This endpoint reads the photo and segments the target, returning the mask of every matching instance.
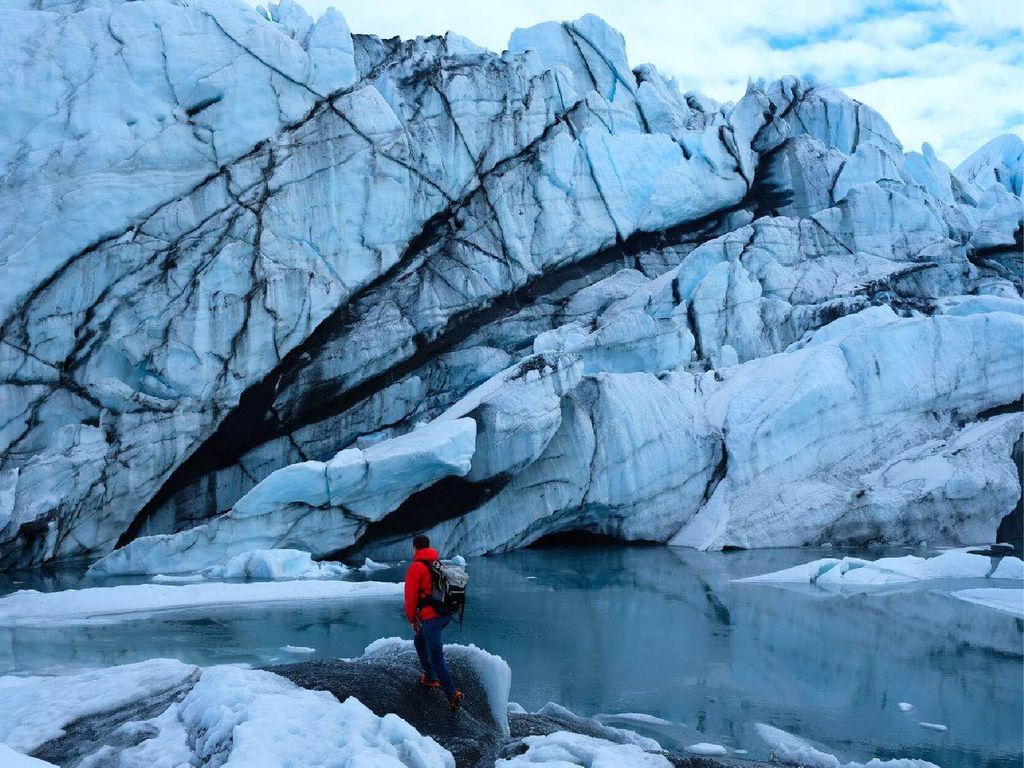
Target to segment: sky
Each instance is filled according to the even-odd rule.
[[[1024,136],[1024,3],[1019,0],[952,0],[887,2],[843,0],[520,0],[297,0],[315,18],[332,5],[344,14],[353,32],[405,38],[454,31],[491,50],[502,51],[513,29],[544,21],[574,19],[588,12],[598,14],[625,36],[630,65],[653,62],[662,73],[675,77],[682,92],[699,91],[721,101],[735,101],[743,95],[749,78],[775,78],[786,74],[809,75],[836,86],[879,111],[888,120],[908,151],[928,140],[940,158],[953,167],[988,140],[1008,131]]]

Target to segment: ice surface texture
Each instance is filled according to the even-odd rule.
[[[236,0],[13,4],[0,31],[0,174],[0,568],[116,552],[101,568],[117,573],[198,571],[257,548],[391,557],[415,531],[429,531],[447,553],[475,554],[519,547],[549,533],[575,529],[706,548],[836,542],[965,543],[991,539],[1019,499],[1020,420],[1008,412],[1022,395],[1021,141],[1000,136],[951,172],[928,147],[907,154],[881,115],[827,86],[794,78],[754,83],[735,105],[683,93],[649,64],[630,69],[622,37],[595,16],[516,31],[500,56],[453,34],[407,41],[352,34],[336,11],[315,21],[287,0],[263,14]]]

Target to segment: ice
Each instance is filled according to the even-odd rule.
[[[136,701],[168,693],[184,685],[190,685],[198,675],[198,668],[175,660],[156,659],[148,661],[67,675],[47,677],[0,677],[0,689],[3,693],[4,706],[0,710],[0,741],[21,752],[32,752],[47,741],[60,737],[69,723],[88,715],[111,711]]]
[[[539,709],[536,714],[552,717],[563,722],[577,724],[581,726],[591,734],[597,736],[603,740],[618,744],[626,744],[635,746],[645,751],[660,751],[661,747],[656,740],[641,735],[632,730],[610,726],[598,719],[594,719],[581,717],[565,707],[553,702],[549,702]]]
[[[215,566],[203,571],[204,575],[209,578],[282,580],[335,578],[343,576],[348,572],[348,568],[340,563],[317,563],[312,560],[310,553],[298,550],[277,549],[279,550],[255,550],[239,554],[231,558],[222,566]]]
[[[88,624],[104,624],[144,618],[158,612],[181,611],[201,609],[207,612],[230,606],[242,607],[259,604],[360,599],[391,599],[402,594],[402,585],[394,583],[296,580],[288,581],[240,583],[205,583],[178,585],[146,584],[83,588],[46,593],[29,590],[18,591],[0,598],[0,626],[23,626],[46,627]]]
[[[858,588],[944,579],[998,578],[1003,579],[1024,579],[1024,568],[1018,558],[1010,557],[993,558],[986,555],[973,554],[964,550],[953,550],[931,557],[904,556],[882,558],[872,561],[854,557],[820,559],[776,572],[738,579],[739,582],[760,583],[800,583],[815,584],[830,589]]]
[[[512,33],[508,46],[510,51],[518,52],[534,50],[548,67],[565,66],[573,73],[576,90],[583,93],[592,88],[610,101],[629,100],[636,85],[625,54],[625,42],[621,35],[596,16],[588,14],[576,21],[563,23],[547,22],[525,29],[517,29]]]
[[[704,756],[725,756],[729,751],[723,746],[711,743],[702,742],[687,746],[686,749],[688,753]]]
[[[976,588],[956,591],[949,593],[955,598],[980,605],[1024,619],[1024,590],[1011,588]]]
[[[650,753],[633,744],[618,744],[589,736],[561,731],[544,736],[528,736],[521,741],[528,747],[525,752],[513,758],[497,760],[494,768],[525,768],[539,764],[551,765],[560,768],[604,768],[614,766],[629,766],[633,768],[671,768],[671,764],[663,755]]]
[[[955,545],[991,539],[1021,493],[1012,453],[1023,428],[1007,407],[1021,398],[1021,140],[999,136],[951,172],[928,145],[907,154],[882,115],[824,83],[794,77],[752,82],[737,103],[723,104],[681,89],[652,65],[630,66],[623,37],[595,15],[516,30],[500,55],[453,34],[393,42],[351,33],[337,11],[314,19],[292,0],[258,11],[236,0],[197,0],[187,5],[107,1],[18,5],[0,32],[0,71],[12,73],[2,94],[0,228],[5,274],[0,295],[0,568],[103,556],[93,573],[191,575],[256,549],[299,549],[321,559],[344,551],[387,558],[416,527],[468,555],[519,548],[548,533],[576,530],[704,548],[866,543]],[[425,501],[458,487],[458,508],[411,515],[407,499],[422,491]]]
[[[964,183],[982,190],[998,184],[1019,197],[1022,193],[1022,183],[1024,183],[1024,142],[1018,135],[1006,134],[991,140],[972,154],[956,168],[956,174]]]
[[[908,712],[914,709],[914,705],[906,702],[899,702],[898,707],[901,712]]]
[[[340,452],[329,462],[304,461],[275,471],[240,500],[232,511],[205,524],[179,533],[139,538],[90,566],[92,572],[101,574],[156,573],[173,569],[186,572],[212,568],[231,556],[222,575],[290,574],[297,568],[309,573],[315,567],[307,560],[312,556],[324,556],[350,545],[367,525],[395,508],[412,493],[446,476],[467,474],[476,444],[476,423],[467,417],[438,421],[406,434],[364,448],[351,448]],[[320,578],[338,574],[335,566],[319,565]],[[246,554],[249,550],[265,548],[293,554]]]
[[[874,757],[865,763],[853,761],[843,763],[836,757],[813,746],[806,740],[764,723],[757,723],[754,728],[758,734],[769,746],[773,754],[777,759],[798,764],[806,768],[939,768],[934,763],[919,759],[901,758],[885,760]]]
[[[28,756],[14,750],[5,744],[0,743],[0,763],[6,768],[56,768],[54,764]]]
[[[360,566],[358,570],[362,572],[369,573],[378,570],[382,570],[391,567],[389,564],[377,562],[369,558],[366,558],[362,566]]]
[[[288,653],[299,654],[308,654],[315,653],[316,649],[311,647],[290,645],[281,646],[281,650]]]
[[[106,764],[105,758],[112,761],[116,758],[116,768],[180,768],[191,765],[193,754],[189,744],[189,735],[180,720],[180,707],[176,702],[151,720],[128,722],[118,729],[118,734],[131,735],[144,740],[117,753],[115,758],[108,757],[116,751],[110,747],[104,747],[81,762],[81,768],[87,768],[92,765],[90,758],[95,758],[97,767]]]
[[[946,725],[926,722],[919,722],[918,725],[928,730],[932,730],[938,732],[945,732],[949,729]]]
[[[302,689],[281,677],[268,672],[216,666],[205,671],[180,705],[180,719],[189,732],[195,734],[194,751],[199,762],[236,768],[280,768],[283,764],[298,768],[314,768],[327,765],[357,765],[372,768],[454,768],[453,756],[395,715],[376,716],[353,696],[341,703],[329,693]]]

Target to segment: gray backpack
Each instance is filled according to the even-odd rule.
[[[466,593],[466,587],[469,577],[465,570],[457,566],[435,561],[428,564],[431,575],[431,596],[421,599],[421,605],[431,605],[440,615],[452,617],[458,615],[458,622],[462,624],[465,607]]]

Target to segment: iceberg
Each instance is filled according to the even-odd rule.
[[[735,581],[751,583],[814,584],[829,589],[863,588],[944,579],[1008,579],[1024,580],[1024,562],[1013,556],[991,557],[960,550],[946,552],[933,557],[919,557],[911,555],[880,558],[873,561],[852,557],[821,559],[772,573],[736,579]]]

